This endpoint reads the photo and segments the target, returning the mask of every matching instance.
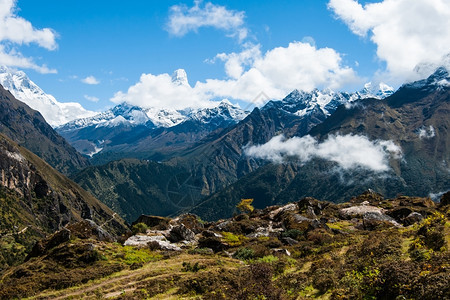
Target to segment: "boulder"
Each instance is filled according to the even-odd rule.
[[[102,241],[115,242],[116,240],[111,234],[91,220],[85,220],[66,226],[68,230],[70,230],[74,236],[83,239],[93,238]]]
[[[158,216],[142,215],[136,220],[136,221],[132,223],[133,226],[138,223],[142,223],[146,224],[149,228],[154,229],[163,230],[168,229],[168,226],[170,219],[168,218]]]
[[[400,201],[400,206],[412,206],[428,208],[435,208],[436,204],[429,198],[415,197],[401,196],[396,199]]]
[[[285,212],[290,211],[294,211],[298,209],[297,205],[295,203],[292,203],[285,205],[274,210],[269,213],[269,218],[273,220],[277,218],[283,214]]]
[[[346,219],[350,219],[355,217],[359,217],[363,216],[367,213],[371,213],[384,214],[384,210],[381,208],[369,205],[359,205],[357,206],[353,206],[346,208],[341,209],[339,212],[342,218]]]
[[[126,246],[147,247],[151,246],[152,250],[156,248],[161,250],[176,251],[181,251],[181,248],[178,246],[169,242],[165,237],[160,235],[158,236],[138,235],[134,235],[127,239],[124,244]],[[154,246],[157,245],[157,247]]]
[[[404,225],[408,226],[416,223],[420,223],[424,218],[420,213],[416,212],[411,212],[404,220]]]
[[[350,201],[352,203],[358,204],[362,204],[364,202],[372,203],[373,204],[378,203],[384,200],[384,196],[379,193],[378,193],[371,189],[368,189],[368,190],[364,192],[360,195],[352,198]]]
[[[298,241],[292,238],[288,237],[283,237],[281,240],[281,242],[285,245],[292,246],[299,243]]]
[[[322,214],[322,210],[329,205],[330,205],[330,203],[324,202],[311,197],[306,197],[297,202],[298,207],[301,212],[306,212],[308,216],[308,217],[315,218],[315,216],[320,215]]]
[[[204,224],[203,224],[198,216],[193,214],[183,214],[178,217],[170,222],[170,223],[174,225],[178,225],[182,224],[187,228],[197,234],[203,231],[204,229]]]
[[[219,237],[201,237],[198,242],[198,247],[201,248],[208,248],[212,249],[215,253],[218,252],[223,251],[229,248],[229,246],[227,244],[223,243]]]
[[[174,242],[190,241],[194,241],[195,239],[195,233],[184,225],[185,224],[181,224],[176,226],[175,226],[168,231],[170,232],[166,236],[169,241]]]
[[[414,211],[409,207],[405,207],[403,206],[401,207],[396,207],[391,210],[388,211],[387,214],[392,217],[399,222],[403,222],[404,219]]]
[[[366,212],[363,216],[363,225],[364,229],[368,230],[372,230],[376,228],[383,227],[402,226],[398,223],[392,218],[382,213],[376,212]]]

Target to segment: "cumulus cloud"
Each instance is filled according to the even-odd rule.
[[[16,15],[16,0],[0,0],[0,64],[12,67],[16,67],[33,69],[41,73],[56,73],[56,70],[50,69],[44,65],[39,65],[34,62],[32,58],[25,57],[12,46],[16,45],[28,45],[32,43],[49,50],[55,50],[57,47],[56,38],[56,34],[51,28],[38,29],[34,28],[30,22]]]
[[[189,107],[203,107],[212,105],[208,100],[208,97],[195,88],[193,88],[188,84],[180,84],[172,80],[172,76],[166,73],[157,75],[149,74],[142,74],[138,83],[130,87],[126,93],[122,92],[117,92],[111,100],[112,102],[117,103],[125,102],[143,107],[167,108],[174,109],[183,109]]]
[[[84,98],[89,101],[94,102],[98,102],[100,99],[99,98],[94,96],[84,95]]]
[[[85,78],[80,80],[83,82],[83,83],[91,85],[96,85],[100,83],[100,81],[95,78],[95,77],[91,75],[92,76],[88,76]]]
[[[248,30],[244,25],[245,12],[240,11],[228,10],[226,7],[213,4],[209,2],[202,6],[202,1],[195,1],[194,6],[189,8],[185,5],[175,5],[170,8],[169,20],[166,26],[167,31],[173,35],[181,37],[192,31],[197,32],[200,27],[211,27],[225,31],[231,37],[236,37],[239,41],[243,41],[248,36]]]
[[[310,136],[298,137],[287,139],[282,135],[274,137],[266,144],[253,146],[246,148],[245,153],[249,156],[262,159],[269,160],[276,163],[281,163],[287,159],[293,159],[305,164],[316,157],[337,163],[339,167],[345,170],[358,168],[362,168],[377,172],[384,172],[389,170],[389,165],[388,161],[390,157],[398,159],[401,158],[402,152],[400,147],[396,145],[391,141],[385,141],[381,140],[371,141],[365,136],[351,135],[332,135],[322,142],[319,142],[314,138]]]
[[[424,127],[419,128],[417,131],[417,133],[420,139],[424,139],[423,138],[427,139],[431,138],[435,136],[435,131],[434,127],[430,125],[428,128]]]
[[[111,100],[115,102],[127,101],[132,104],[139,105],[169,107],[173,108],[178,107],[186,108],[190,105],[199,106],[208,103],[210,99],[227,98],[252,102],[262,93],[273,99],[281,98],[294,89],[309,90],[316,88],[328,88],[337,89],[349,84],[359,83],[360,79],[352,68],[344,65],[341,54],[330,48],[318,48],[308,43],[294,42],[285,47],[278,47],[262,53],[259,45],[245,45],[244,50],[238,53],[218,54],[215,59],[224,62],[227,79],[208,79],[203,82],[196,82],[194,86],[179,86],[172,83],[170,75],[166,74],[155,75],[151,74],[143,74],[138,83],[129,88],[128,92],[118,92]]]
[[[402,83],[406,80],[417,79],[418,76],[424,76],[428,74],[418,74],[414,72],[416,66],[424,62],[436,63],[450,51],[450,2],[446,0],[386,0],[379,2],[362,5],[356,0],[330,0],[328,6],[337,16],[347,24],[352,32],[362,37],[369,36],[371,41],[377,45],[377,57],[386,63],[386,71],[392,80]]]

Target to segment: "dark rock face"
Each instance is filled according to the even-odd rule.
[[[416,223],[420,223],[424,218],[420,213],[414,212],[412,212],[405,218],[404,223],[406,225],[411,225]]]
[[[76,237],[83,239],[93,238],[99,241],[115,242],[117,240],[111,234],[91,220],[87,219],[82,221],[81,221],[67,226],[67,229],[71,231]]]
[[[181,224],[172,228],[169,232],[167,239],[172,242],[191,241],[195,240],[195,234],[183,224]]]
[[[440,200],[440,206],[442,207],[450,204],[450,191],[447,192],[443,195],[442,196]]]
[[[18,200],[10,205],[19,212],[16,217],[17,224],[37,229],[42,234],[47,234],[59,230],[69,223],[76,222],[88,218],[100,224],[106,223],[105,227],[115,234],[121,234],[127,230],[122,220],[114,215],[112,211],[74,183],[51,167],[35,155],[0,134],[0,187],[7,195],[11,195]]]
[[[51,249],[57,246],[70,240],[71,236],[71,231],[65,228],[63,228],[63,229],[57,232],[48,238],[40,241],[35,244],[26,259],[27,260],[28,260],[33,257],[36,257],[41,256],[45,254]]]
[[[25,147],[40,157],[59,171],[67,175],[75,172],[89,165],[88,160],[81,155],[50,126],[46,122],[39,112],[32,109],[25,104],[15,99],[11,93],[0,86],[0,133],[2,133],[20,145]]]

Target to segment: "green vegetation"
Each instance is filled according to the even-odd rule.
[[[414,205],[416,199],[402,198],[402,209],[417,210],[427,214],[421,222],[401,227],[373,224],[366,230],[363,215],[348,220],[339,217],[339,210],[352,204],[335,205],[308,199],[296,203],[297,209],[285,211],[276,222],[269,216],[277,207],[251,213],[212,223],[203,223],[201,228],[187,222],[185,227],[198,228],[206,243],[180,243],[181,251],[170,251],[144,244],[140,247],[122,245],[118,243],[100,241],[93,237],[75,237],[50,248],[20,265],[10,268],[1,274],[0,287],[0,298],[26,297],[36,295],[37,299],[63,297],[82,298],[158,299],[378,299],[448,299],[450,295],[450,255],[448,247],[450,240],[449,212],[448,207],[437,208],[423,199]],[[313,220],[299,215],[314,208],[322,220]],[[396,212],[400,202],[393,198],[390,212]],[[176,228],[176,221],[197,219],[192,216],[170,220]],[[303,231],[297,228],[301,222],[308,222],[307,226],[302,225]],[[147,228],[137,224],[136,232]],[[13,247],[12,236],[9,245]]]

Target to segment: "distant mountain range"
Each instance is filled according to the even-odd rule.
[[[307,92],[295,90],[281,100],[272,100],[250,113],[226,101],[218,102],[216,106],[202,109],[175,110],[138,107],[123,103],[105,112],[71,121],[56,128],[78,151],[91,157],[90,162],[98,165],[87,168],[72,178],[131,222],[141,214],[171,215],[183,212],[193,212],[208,220],[230,216],[240,198],[253,198],[256,207],[285,203],[306,195],[333,201],[342,201],[369,188],[391,197],[401,193],[425,196],[431,193],[439,194],[449,189],[449,139],[448,134],[449,77],[447,68],[440,68],[429,78],[404,85],[396,92],[384,84],[374,86],[367,84],[360,92],[348,93],[328,90]],[[350,144],[365,141],[369,146],[381,148],[382,172],[359,165],[348,169],[341,167],[341,156],[331,143],[329,149],[319,149],[340,157],[321,156],[315,153],[326,141],[347,137]],[[4,109],[9,115],[3,118],[4,132],[17,140],[26,135],[18,123],[35,124],[25,131],[33,132],[37,128],[56,141],[61,138],[43,121],[39,114],[24,107],[25,119],[15,122],[10,120],[19,120],[20,102],[11,101]],[[272,160],[273,155],[251,155],[248,150],[255,146],[275,146],[269,151],[283,151],[284,143],[298,142],[300,138],[300,143],[284,154],[283,162]],[[43,143],[33,150],[34,141],[29,148],[58,168],[65,164],[54,159],[64,157],[61,153],[48,154],[56,146]],[[88,162],[62,140],[64,151],[70,150],[75,156],[65,159],[72,166],[63,171],[79,170],[87,166]],[[173,74],[173,82],[182,85],[189,82],[181,69]],[[399,149],[398,158],[383,156],[389,147]],[[352,147],[348,148],[350,160],[346,164],[355,165]],[[360,160],[370,159],[370,147],[367,153],[360,153]],[[12,99],[12,95],[5,91],[6,99]],[[303,155],[309,156],[305,161],[298,158]],[[26,118],[34,116],[31,122]]]

